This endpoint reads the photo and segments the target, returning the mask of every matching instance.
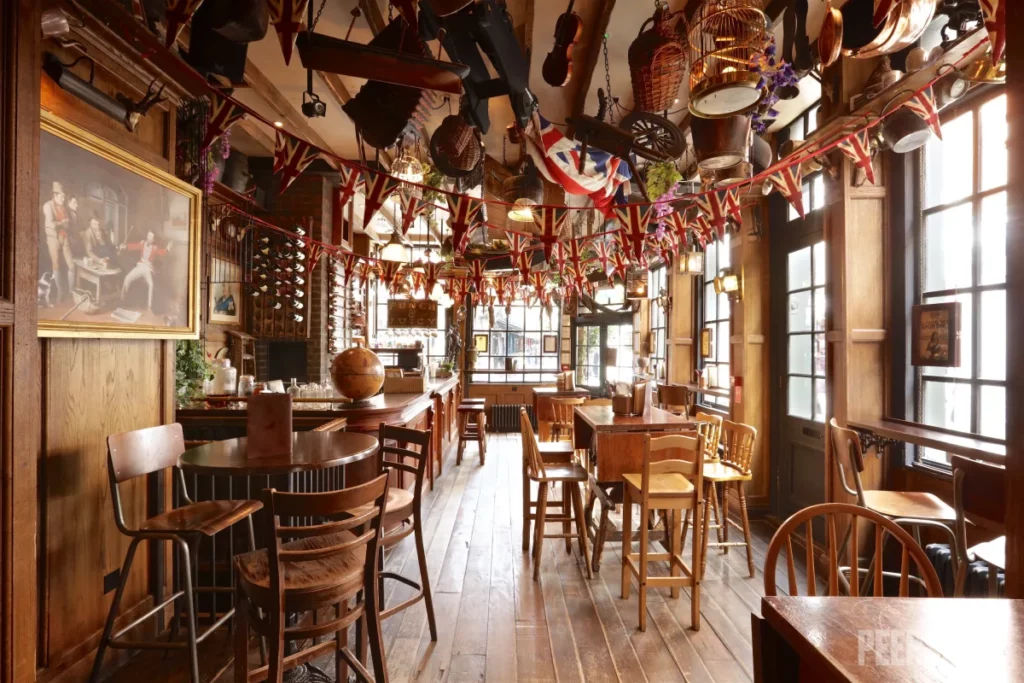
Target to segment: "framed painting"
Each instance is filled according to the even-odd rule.
[[[960,367],[960,345],[961,303],[955,302],[916,305],[912,307],[912,344],[911,355],[912,364],[918,366]]]
[[[241,269],[236,263],[215,257],[210,259],[210,268],[208,322],[219,325],[228,326],[242,326],[243,314],[242,307],[245,299],[242,294]]]
[[[474,334],[474,349],[480,353],[488,353],[489,341],[489,335],[485,334]]]
[[[198,339],[199,317],[201,191],[121,149],[47,111],[41,111],[39,186],[40,211],[37,295],[38,335],[48,337],[78,337]]]
[[[552,334],[543,336],[543,347],[542,352],[546,354],[557,353],[557,336]]]
[[[700,353],[702,358],[710,358],[713,354],[713,341],[714,329],[711,327],[705,327],[700,332]]]

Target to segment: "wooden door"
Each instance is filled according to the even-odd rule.
[[[780,196],[772,200],[771,266],[772,430],[773,476],[774,482],[773,511],[781,520],[807,506],[825,501],[825,422],[827,395],[825,378],[826,362],[826,255],[820,211],[813,211],[804,219],[791,217],[789,207]]]

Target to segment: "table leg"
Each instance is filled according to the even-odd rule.
[[[755,683],[790,683],[800,680],[800,658],[792,647],[768,622],[756,614],[751,613],[751,628]]]

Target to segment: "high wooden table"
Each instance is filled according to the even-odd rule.
[[[622,500],[622,474],[639,473],[642,469],[645,434],[661,435],[695,431],[697,423],[653,406],[641,416],[618,416],[613,413],[611,406],[585,405],[576,407],[574,413],[575,449],[587,449],[590,454],[590,491],[586,512],[588,527],[594,546],[592,565],[593,571],[598,571],[605,541],[621,541],[621,530],[610,524],[609,515]],[[593,523],[593,507],[598,500],[601,504],[600,522]],[[661,459],[675,457],[672,451],[661,451]],[[651,535],[651,540],[659,540],[660,536]]]
[[[872,683],[1007,682],[1024,680],[1024,600],[930,598],[857,598],[763,597],[760,616],[752,615],[755,683]]]

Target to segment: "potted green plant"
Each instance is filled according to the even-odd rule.
[[[204,349],[204,342],[200,340],[178,340],[176,344],[175,385],[175,394],[178,407],[185,407],[203,395],[205,382],[213,377],[210,365],[205,356]]]

